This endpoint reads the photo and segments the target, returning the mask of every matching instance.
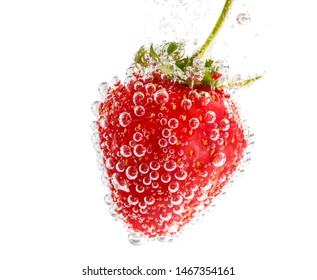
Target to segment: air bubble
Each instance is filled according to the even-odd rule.
[[[185,110],[189,110],[192,106],[192,101],[189,99],[184,99],[181,104],[181,105],[184,109]]]
[[[229,72],[229,63],[228,65],[227,61],[223,60],[218,60],[214,62],[214,66],[217,72],[225,75],[226,74]]]
[[[130,114],[128,112],[124,112],[120,114],[119,117],[119,123],[122,127],[126,127],[127,126],[131,123],[132,119]]]
[[[143,139],[143,135],[139,132],[135,132],[137,133],[134,133],[133,137],[134,141],[138,142],[142,140]]]
[[[229,130],[230,126],[230,123],[228,119],[222,119],[219,124],[221,130],[225,131]]]
[[[238,24],[239,24],[244,26],[250,23],[251,19],[251,18],[250,14],[246,12],[247,13],[240,13],[237,17],[236,19]]]
[[[144,177],[143,180],[143,184],[148,186],[149,185],[151,184],[151,180],[150,177]]]
[[[139,91],[143,89],[144,88],[144,84],[140,81],[137,81],[134,85],[134,90]]]
[[[150,168],[153,170],[158,170],[160,167],[160,163],[157,161],[151,161],[150,164]]]
[[[183,200],[182,196],[178,194],[174,194],[176,195],[173,195],[171,199],[171,203],[174,205],[178,205],[177,206],[181,204],[182,204]]]
[[[128,199],[128,203],[131,205],[137,205],[139,201],[138,202],[138,198],[134,197],[131,195],[129,195],[127,201]]]
[[[104,202],[107,204],[105,205],[111,206],[113,203],[112,199],[110,194],[106,194],[104,197]]]
[[[127,177],[129,180],[133,180],[137,178],[138,174],[137,168],[134,166],[129,166],[128,168],[127,166],[126,173],[125,171]]]
[[[145,114],[145,110],[143,106],[136,106],[134,109],[134,111],[135,115],[139,117],[144,115]]]
[[[153,205],[155,201],[155,198],[151,196],[148,196],[144,198],[144,202],[148,205]]]
[[[119,161],[120,162],[117,162],[116,166],[116,170],[119,172],[123,172],[125,169],[125,164],[123,162]]]
[[[92,111],[97,118],[99,115],[99,108],[100,102],[98,101],[96,101],[92,103],[91,108]]]
[[[111,181],[113,185],[116,189],[121,190],[127,192],[129,192],[129,187],[128,189],[127,183],[118,173],[114,173],[111,178]]]
[[[200,123],[198,119],[196,118],[191,118],[189,121],[189,126],[193,129],[194,129],[198,128]]]
[[[183,205],[177,205],[173,207],[173,212],[177,215],[179,215],[183,213],[184,212],[184,208]]]
[[[144,99],[144,94],[141,92],[136,92],[135,94],[134,92],[133,98],[133,102],[135,105],[139,105],[142,104],[142,103]]]
[[[152,94],[155,92],[156,88],[154,84],[150,83],[146,85],[146,89],[147,93]]]
[[[211,180],[210,182],[209,182],[204,186],[201,187],[201,190],[206,191],[210,190],[212,187],[213,185]]]
[[[219,167],[223,166],[226,161],[226,157],[225,154],[221,153],[217,153],[219,154],[215,154],[213,160],[213,164],[215,167]]]
[[[128,236],[128,238],[129,242],[133,245],[138,246],[143,245],[141,244],[145,241],[144,240],[139,234],[135,233],[130,233]]]
[[[106,167],[111,170],[115,168],[115,162],[113,158],[108,158],[105,163]]]
[[[187,177],[187,172],[184,170],[180,169],[174,174],[176,175],[174,175],[176,179],[181,181],[186,179]]]
[[[140,157],[144,156],[146,152],[146,148],[141,144],[137,144],[134,148],[133,150],[134,154],[136,157]]]
[[[172,218],[172,214],[170,213],[163,213],[160,215],[160,219],[163,221],[168,221]]]
[[[205,91],[201,92],[200,93],[200,101],[203,106],[207,105],[211,100],[210,94],[207,92],[203,92]]]
[[[169,192],[174,193],[178,191],[179,187],[179,183],[177,181],[173,181],[169,184],[168,188]]]
[[[220,133],[218,129],[212,129],[210,132],[210,139],[214,141],[218,140],[220,136]]]
[[[171,134],[171,133],[170,129],[166,128],[162,130],[162,136],[166,138],[168,138]]]
[[[150,179],[155,181],[156,180],[159,178],[159,173],[157,171],[154,171],[150,172]]]
[[[132,154],[131,149],[130,147],[126,145],[122,145],[120,148],[120,154],[125,157],[130,157]]]
[[[172,129],[176,129],[178,127],[178,123],[179,123],[177,119],[175,118],[171,118],[168,122],[168,126]]]
[[[136,192],[141,193],[143,193],[145,189],[144,186],[140,185],[136,185]]]
[[[164,183],[166,183],[170,182],[171,178],[170,174],[166,173],[165,172],[162,176],[161,174],[161,181]]]
[[[166,118],[162,118],[160,121],[161,126],[162,125],[166,125],[167,122]]]
[[[170,172],[176,169],[177,165],[175,161],[174,160],[170,160],[164,163],[164,169],[169,172]]]
[[[162,105],[163,105],[168,102],[169,98],[169,96],[165,89],[160,89],[162,90],[158,90],[154,95],[154,99],[157,104]]]
[[[161,138],[158,142],[159,146],[162,147],[166,147],[168,145],[168,141],[164,138]]]
[[[108,84],[105,82],[101,83],[98,87],[98,90],[101,100],[104,100],[106,97],[108,88]]]
[[[177,143],[177,137],[175,135],[171,135],[173,136],[170,136],[168,140],[171,145],[173,145]]]
[[[145,174],[147,174],[149,170],[149,166],[145,163],[141,163],[139,167],[139,169],[140,173]]]

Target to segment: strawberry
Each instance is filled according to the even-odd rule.
[[[222,63],[204,57],[225,18],[233,1],[227,0],[221,15],[214,29],[201,49],[190,57],[184,55],[185,43],[169,42],[159,46],[141,47],[135,56],[134,64],[129,70],[128,76],[124,82],[116,78],[110,87],[104,82],[99,89],[102,95],[102,101],[93,105],[98,118],[94,125],[96,132],[94,137],[99,153],[103,178],[110,189],[110,196],[107,196],[108,204],[112,205],[111,212],[113,216],[122,220],[131,232],[130,241],[134,244],[139,244],[142,237],[163,240],[176,236],[187,225],[208,208],[231,180],[246,153],[248,142],[238,109],[230,94],[231,89],[247,85],[258,79],[259,76],[245,80],[229,79]]]

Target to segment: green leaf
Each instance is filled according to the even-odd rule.
[[[162,69],[160,70],[166,74],[170,75],[174,73],[174,70],[172,65],[164,65],[159,69]]]
[[[141,46],[139,50],[137,52],[135,56],[135,63],[139,64],[143,66],[148,66],[149,64],[149,63],[145,61],[145,55],[147,54],[147,50],[144,45],[142,46]]]
[[[186,58],[175,61],[175,65],[183,71],[184,71],[186,66],[188,65],[189,59],[187,56]]]
[[[212,67],[214,61],[211,59],[207,59],[205,63],[205,67]]]
[[[252,78],[250,78],[240,81],[237,82],[233,81],[228,82],[228,87],[235,88],[239,88],[243,87],[248,86],[258,80],[264,76],[261,75],[257,75],[259,76],[256,76]]]
[[[179,48],[179,44],[175,42],[171,42],[171,44],[170,42],[167,48],[167,52],[169,56],[170,55]]]
[[[204,85],[211,85],[212,81],[212,77],[211,79],[212,76],[211,71],[205,68],[205,71],[203,79],[201,83]]]
[[[160,61],[160,59],[158,55],[157,54],[154,49],[153,44],[151,44],[150,49],[150,55],[152,59],[158,62]]]

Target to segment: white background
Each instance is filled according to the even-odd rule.
[[[236,277],[214,277],[214,279],[301,279],[310,280],[317,279],[316,228],[316,109],[316,44],[314,40],[316,23],[312,1],[249,1],[236,0],[236,8],[231,15],[228,31],[224,29],[215,52],[220,50],[225,37],[235,34],[226,50],[247,50],[236,55],[244,63],[233,64],[232,69],[239,69],[266,72],[265,78],[241,93],[241,103],[247,119],[256,135],[256,144],[253,150],[253,159],[244,176],[217,207],[216,211],[173,243],[148,242],[140,247],[131,246],[127,239],[127,234],[120,223],[113,221],[103,201],[104,191],[90,138],[91,134],[90,124],[94,119],[89,105],[98,98],[97,89],[98,84],[124,72],[143,38],[149,35],[149,26],[144,27],[144,17],[150,13],[142,1],[54,1],[0,1],[0,129],[0,214],[1,218],[0,243],[0,279],[83,279],[89,276],[81,276],[81,270],[87,266],[115,268],[140,266],[144,268],[159,268],[174,269],[179,266],[234,266]],[[248,9],[252,17],[251,25],[230,27],[237,13]],[[214,0],[210,0],[215,16],[219,13],[221,5]],[[208,31],[216,19],[213,15],[206,20]],[[170,274],[163,279],[184,279]],[[129,279],[122,277],[100,277],[99,279]],[[213,279],[209,277],[191,276],[195,279]],[[239,40],[239,35],[249,39]]]

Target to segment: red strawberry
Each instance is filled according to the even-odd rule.
[[[209,59],[204,59],[205,54],[211,43],[208,39],[203,48],[191,57],[184,57],[183,44],[174,42],[155,47],[151,45],[149,49],[142,46],[135,56],[135,64],[130,70],[130,74],[124,83],[118,80],[111,87],[101,84],[101,91],[104,95],[101,103],[95,103],[98,115],[97,128],[98,142],[103,171],[111,191],[111,200],[113,215],[121,218],[132,232],[131,243],[138,244],[140,236],[151,238],[167,238],[178,233],[200,213],[213,203],[214,199],[228,183],[241,162],[247,146],[247,141],[237,107],[231,98],[228,89],[248,84],[259,78],[237,81],[225,79],[219,64]],[[214,36],[220,27],[232,2],[227,0],[218,24],[210,36]]]

